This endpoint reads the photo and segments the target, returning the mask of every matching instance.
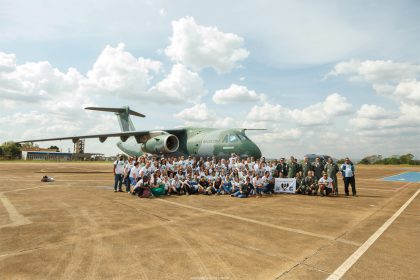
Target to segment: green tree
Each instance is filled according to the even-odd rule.
[[[2,148],[4,155],[4,156],[9,157],[12,159],[19,158],[21,155],[21,145],[11,141],[10,141],[2,144]]]
[[[60,150],[59,147],[55,146],[51,146],[47,149],[53,149],[57,151],[58,152]]]
[[[368,158],[369,157],[366,157],[364,158],[358,163],[363,164],[370,164],[370,162]]]
[[[29,143],[25,143],[21,144],[22,149],[34,148],[38,148],[39,147],[38,145],[33,143],[34,142],[27,142]]]
[[[414,159],[414,155],[413,155],[409,153],[410,154],[407,154],[400,156],[399,161],[400,159],[401,164],[410,164],[410,162]]]
[[[345,161],[345,159],[339,159],[337,162],[337,164],[343,164]]]

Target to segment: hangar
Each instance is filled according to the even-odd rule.
[[[22,159],[25,160],[45,160],[64,161],[68,161],[72,160],[73,153],[63,152],[50,151],[46,150],[48,151],[22,151]]]

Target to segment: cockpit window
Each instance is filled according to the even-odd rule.
[[[230,143],[237,142],[238,141],[238,137],[235,135],[229,135],[229,141]]]
[[[241,134],[237,134],[238,138],[242,141],[246,140],[246,138]]]
[[[222,141],[222,143],[235,143],[241,141],[246,140],[246,136],[245,138],[244,135],[238,134],[231,134],[229,135],[225,135]]]

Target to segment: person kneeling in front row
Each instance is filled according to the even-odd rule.
[[[333,179],[329,178],[327,172],[323,172],[323,177],[320,178],[318,182],[318,185],[320,190],[321,196],[327,196],[331,193],[333,192]]]
[[[137,195],[140,197],[148,197],[152,196],[150,189],[151,188],[150,183],[150,178],[147,176],[143,176],[143,178],[137,182],[133,189],[133,195]]]
[[[252,186],[252,184],[249,177],[247,177],[245,183],[240,184],[239,186],[239,190],[230,196],[241,198],[247,198]]]

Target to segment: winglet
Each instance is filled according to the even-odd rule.
[[[145,117],[145,115],[132,110],[127,106],[126,106],[119,108],[101,107],[87,107],[84,109],[89,110],[104,111],[109,112],[113,112],[117,114],[126,113],[127,115],[131,115],[141,117]]]

